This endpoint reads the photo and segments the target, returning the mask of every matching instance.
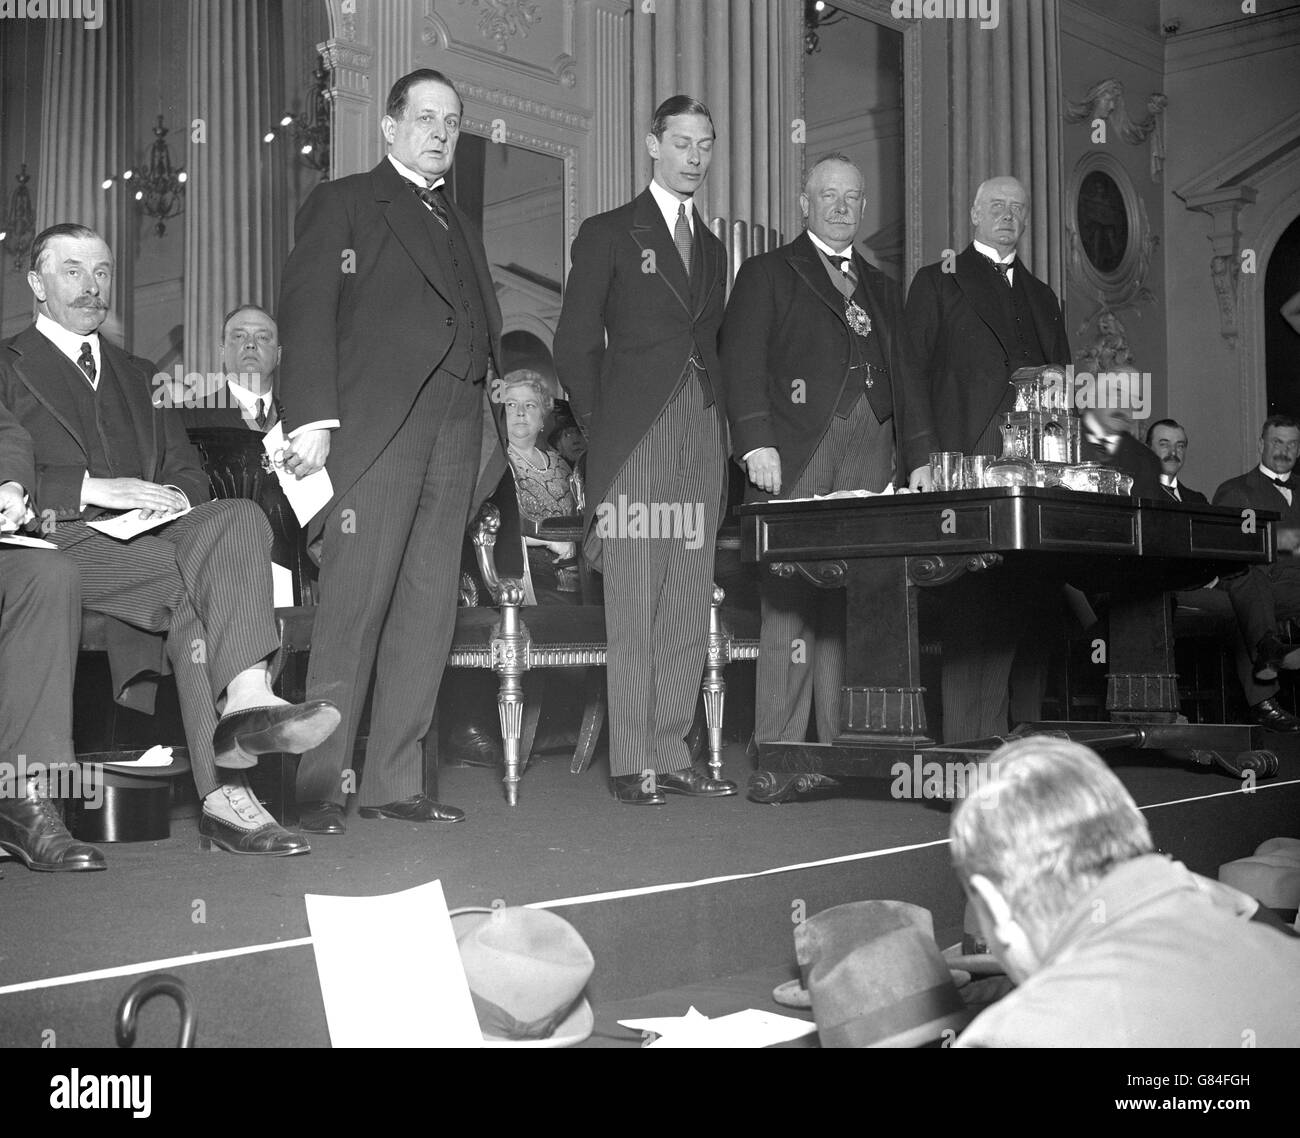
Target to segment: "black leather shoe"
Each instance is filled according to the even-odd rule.
[[[341,716],[336,706],[326,700],[253,708],[222,716],[213,735],[216,766],[228,769],[244,769],[256,765],[256,756],[268,753],[285,753],[300,754],[322,743],[338,726]]]
[[[276,856],[288,856],[310,853],[310,845],[302,836],[287,830],[273,821],[251,830],[242,828],[206,813],[201,814],[199,825],[200,848],[206,851],[215,846],[231,853]]]
[[[346,830],[345,813],[342,805],[328,801],[305,802],[299,805],[299,814],[298,829],[312,833],[334,835],[344,834]]]
[[[452,764],[456,764],[475,767],[500,768],[504,761],[503,749],[499,738],[494,736],[490,730],[485,730],[473,722],[469,722],[451,732],[446,744],[446,753]]]
[[[107,868],[103,854],[95,847],[76,841],[64,825],[54,804],[35,783],[29,780],[17,792],[22,796],[0,799],[0,848],[22,860],[29,869],[37,871],[66,872],[103,870]]]
[[[1300,648],[1284,643],[1275,634],[1269,633],[1262,638],[1257,647],[1254,661],[1253,672],[1256,679],[1265,683],[1271,682],[1277,678],[1279,670],[1300,670]]]
[[[1266,699],[1250,708],[1250,718],[1253,723],[1275,733],[1300,733],[1300,719],[1290,714],[1278,705],[1274,699]]]
[[[657,775],[658,787],[665,793],[670,793],[701,797],[716,797],[731,796],[737,794],[737,784],[729,780],[713,778],[703,771],[693,768],[688,768],[684,770]]]
[[[666,800],[663,794],[656,788],[659,776],[652,777],[647,773],[622,776],[611,776],[610,781],[611,790],[614,796],[620,803],[635,805],[663,805]]]
[[[458,822],[464,819],[465,815],[464,811],[456,807],[443,805],[423,794],[419,794],[408,799],[375,807],[361,807],[358,812],[362,818],[382,818],[414,822],[440,821],[445,822]]]

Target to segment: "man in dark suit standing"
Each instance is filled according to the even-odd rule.
[[[1273,415],[1264,421],[1260,443],[1260,465],[1220,485],[1214,496],[1212,504],[1239,508],[1245,511],[1269,510],[1282,515],[1276,527],[1277,560],[1266,566],[1250,566],[1245,572],[1224,579],[1245,645],[1253,654],[1255,678],[1265,684],[1275,681],[1280,669],[1300,670],[1300,648],[1282,643],[1278,621],[1300,616],[1300,510],[1292,474],[1300,453],[1300,422],[1285,415]]]
[[[46,772],[75,763],[72,739],[72,685],[81,621],[80,583],[76,563],[63,553],[0,545],[0,848],[22,859],[31,868],[44,871],[82,871],[102,869],[107,865],[100,850],[73,839],[49,797],[50,783]],[[25,524],[31,515],[26,488],[36,483],[30,436],[0,404],[0,532],[12,532]]]
[[[723,499],[726,447],[716,338],[723,315],[727,274],[725,248],[710,232],[691,201],[710,168],[715,131],[708,109],[695,100],[678,94],[660,104],[645,142],[655,170],[650,187],[627,205],[584,221],[576,240],[555,342],[556,368],[589,441],[584,552],[604,576],[608,649],[610,768],[615,798],[631,805],[662,805],[665,792],[710,797],[736,794],[735,782],[714,779],[692,766],[687,742],[705,659],[716,530]]]
[[[359,795],[361,817],[415,821],[458,821],[465,815],[422,791],[423,752],[454,630],[462,533],[474,502],[477,473],[491,490],[505,471],[504,457],[487,397],[487,376],[499,354],[500,313],[480,234],[443,190],[460,132],[461,100],[448,79],[437,71],[421,68],[394,83],[381,125],[389,153],[372,171],[320,184],[299,211],[294,248],[285,269],[278,314],[283,351],[280,388],[290,443],[285,468],[301,478],[327,465],[335,497],[309,524],[309,540],[321,539],[320,595],[307,678],[307,692],[338,702],[344,722],[328,744],[305,756],[297,774],[301,824],[308,832],[343,833],[345,796],[356,789],[351,763],[358,723],[373,672],[375,681],[365,775]]]
[[[1162,419],[1154,422],[1149,426],[1145,435],[1145,442],[1161,463],[1160,481],[1163,493],[1172,500],[1188,504],[1208,504],[1208,500],[1204,494],[1180,482],[1178,476],[1185,461],[1188,444],[1187,432],[1176,420]]]
[[[252,766],[258,753],[304,751],[329,735],[340,717],[327,701],[291,706],[271,692],[267,662],[280,646],[271,605],[270,535],[265,518],[252,502],[210,501],[208,481],[175,413],[153,402],[158,379],[151,365],[118,349],[97,332],[108,312],[114,268],[111,251],[101,237],[84,226],[67,223],[48,228],[35,239],[28,282],[39,306],[35,325],[0,345],[0,402],[31,437],[36,473],[32,494],[46,536],[78,565],[83,605],[144,633],[166,632],[166,653],[174,672],[196,788],[204,806],[199,827],[201,842],[239,853],[283,855],[308,852],[307,842],[274,823],[235,771]],[[140,510],[143,520],[155,520],[193,506],[191,512],[124,541],[106,535],[87,524],[113,511]],[[145,665],[155,674],[164,668],[158,652],[150,666],[137,657],[135,669],[112,668],[119,690]],[[110,647],[110,663],[127,645],[121,625]]]
[[[912,489],[929,489],[928,454],[935,449],[927,390],[913,360],[900,287],[855,252],[854,243],[864,208],[862,171],[846,156],[833,152],[811,166],[799,199],[807,230],[788,245],[746,260],[737,276],[719,340],[733,454],[747,471],[746,501],[764,501],[776,496],[797,498],[849,489],[882,490],[895,481]],[[814,700],[819,741],[828,743],[839,733],[838,712],[843,674],[844,593],[765,575],[761,578],[762,618],[757,678],[755,739],[803,741]]]
[[[929,387],[939,450],[974,454],[1001,454],[1001,414],[1015,405],[1009,376],[1022,367],[1072,363],[1061,307],[1050,287],[1033,276],[1015,252],[1028,220],[1028,195],[1018,179],[1003,176],[989,179],[979,186],[970,213],[974,241],[950,262],[939,262],[919,269],[907,297],[906,314]],[[1030,624],[1023,606],[1011,601],[1012,589],[992,587],[972,574],[944,588],[943,600],[949,617],[944,629],[942,682],[944,737],[949,741],[1001,735],[1007,729],[1008,683],[1020,631]],[[1015,718],[1031,719],[1039,717],[1043,661],[1026,659],[1017,673]]]

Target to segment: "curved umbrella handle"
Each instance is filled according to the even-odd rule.
[[[115,1034],[119,1048],[131,1048],[135,1042],[138,1009],[154,995],[165,994],[174,998],[180,1009],[181,1017],[177,1047],[192,1048],[196,1032],[196,1020],[191,996],[185,984],[174,975],[154,973],[142,978],[129,989],[119,1005],[115,1026]]]

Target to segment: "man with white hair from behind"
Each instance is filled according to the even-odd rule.
[[[1294,1013],[1300,984],[1300,940],[1267,923],[1265,912],[1247,895],[1190,872],[1186,867],[1154,851],[1146,820],[1114,773],[1088,748],[1067,740],[1037,736],[1011,742],[989,756],[993,776],[957,808],[950,825],[954,866],[977,913],[983,936],[1018,987],[975,1019],[954,1045],[964,1047],[1300,1047],[1300,1018]]]

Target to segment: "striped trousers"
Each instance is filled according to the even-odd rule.
[[[626,461],[597,510],[593,531],[602,542],[606,624],[611,776],[624,776],[652,769],[663,774],[691,766],[685,738],[693,721],[706,654],[715,550],[726,458],[725,433],[715,405],[705,408],[703,391],[689,363],[681,386]]]
[[[78,565],[83,608],[112,616],[143,630],[167,633],[166,649],[175,677],[195,785],[201,799],[218,785],[212,740],[217,721],[216,703],[234,676],[273,655],[280,646],[273,610],[270,552],[272,536],[265,514],[256,503],[241,498],[202,503],[181,518],[122,543],[78,521],[58,523],[51,540]]]
[[[819,589],[799,579],[774,578],[763,565],[761,583],[761,632],[757,667],[755,738],[760,741],[805,741],[811,707],[815,706],[818,741],[827,744],[839,734],[838,721],[844,670],[845,590]],[[834,417],[822,440],[793,486],[781,486],[783,497],[802,497],[849,489],[883,490],[894,474],[893,421],[879,422],[865,396],[859,398],[847,418]]]

